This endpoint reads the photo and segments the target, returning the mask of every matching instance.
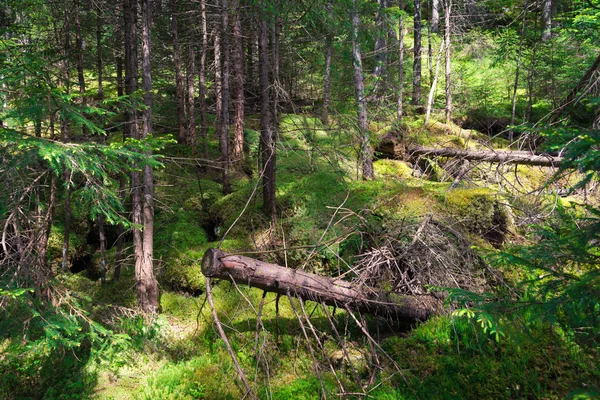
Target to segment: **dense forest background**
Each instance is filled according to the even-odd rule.
[[[278,0],[2,0],[0,8],[0,398],[13,399],[379,398],[383,399],[454,398],[598,398],[600,394],[600,218],[598,178],[600,151],[600,2],[555,0],[339,0],[282,1]]]

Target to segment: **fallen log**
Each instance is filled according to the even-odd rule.
[[[244,256],[231,255],[216,249],[210,248],[204,255],[201,266],[202,272],[206,277],[223,279],[233,281],[238,284],[244,284],[278,294],[294,296],[303,299],[380,316],[388,319],[406,322],[424,321],[441,310],[442,305],[440,300],[430,295],[412,296],[406,296],[386,293],[367,287],[355,285],[349,282],[306,272],[264,262]]]
[[[542,155],[520,151],[466,150],[461,150],[450,148],[429,148],[418,146],[414,146],[408,148],[408,153],[414,155],[458,158],[470,161],[480,161],[493,163],[512,164],[517,164],[535,166],[558,167],[562,164],[563,158],[558,156]]]
[[[516,164],[550,167],[560,167],[563,161],[563,157],[546,154],[537,154],[524,151],[467,150],[462,150],[451,148],[433,148],[418,146],[409,146],[407,149],[398,139],[389,137],[384,139],[376,149],[376,153],[382,158],[406,160],[408,158],[415,158],[415,156],[427,156],[457,158],[470,161],[480,161],[493,163]]]

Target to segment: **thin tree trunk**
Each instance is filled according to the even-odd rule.
[[[103,214],[100,214],[97,219],[97,221],[99,232],[100,249],[101,255],[100,266],[101,282],[103,285],[106,281],[106,246],[105,223],[105,219]]]
[[[207,109],[206,102],[206,61],[208,45],[207,17],[206,12],[206,0],[200,0],[201,10],[202,40],[202,44],[200,56],[199,75],[199,94],[200,116],[200,121],[202,141],[202,153],[204,158],[208,160],[207,141],[207,126],[206,113]]]
[[[360,134],[361,150],[360,159],[362,166],[362,171],[363,179],[370,179],[374,178],[374,172],[367,115],[367,107],[364,88],[364,80],[362,68],[362,63],[360,47],[358,40],[360,22],[360,18],[358,12],[358,5],[357,0],[353,0],[352,21],[352,46],[354,73],[355,95],[356,95],[358,123]]]
[[[99,5],[96,11],[96,47],[97,57],[96,61],[97,67],[97,79],[98,89],[97,100],[100,102],[103,98],[103,85],[102,46],[102,24],[101,9]],[[101,258],[100,262],[101,268],[101,283],[104,284],[106,280],[106,271],[107,267],[106,262],[106,247],[105,224],[105,220],[104,215],[100,214],[97,219],[97,222],[99,231]],[[104,144],[105,140],[104,136],[100,139]]]
[[[398,19],[399,41],[399,50],[398,73],[398,89],[397,112],[397,119],[402,121],[403,113],[403,108],[404,74],[404,55],[405,51],[404,40],[404,23],[403,16],[402,12],[404,11],[404,0],[398,0],[398,6],[400,11]]]
[[[118,235],[116,245],[115,263],[113,275],[113,281],[119,280],[121,271],[125,230],[123,224],[118,224]],[[116,75],[116,87],[118,97],[122,97],[124,93],[123,66],[123,59],[121,50],[117,50],[115,53]],[[121,174],[119,181],[119,195],[122,203],[125,204],[126,192],[126,177]],[[117,48],[122,45],[124,46],[122,42],[122,31],[121,24],[117,23],[116,30],[116,37],[115,39]],[[127,137],[131,137],[128,122],[123,126],[124,130],[123,135],[123,141]]]
[[[158,290],[158,285],[154,275],[153,266],[153,241],[154,219],[154,188],[152,167],[146,164],[143,169],[143,218],[142,259],[139,265],[139,270],[136,269],[136,284],[139,304],[142,310],[147,313],[156,313],[159,307]],[[151,52],[151,0],[141,0],[142,18],[142,84],[145,108],[143,112],[142,140],[152,133],[152,82],[150,58]],[[151,157],[153,153],[149,151],[146,156]],[[135,253],[138,254],[138,248]]]
[[[429,120],[431,113],[431,109],[433,104],[435,92],[437,84],[439,73],[439,67],[441,62],[441,58],[445,44],[445,42],[443,41],[441,42],[436,62],[435,74],[431,85],[428,97],[427,105],[426,109],[425,124],[427,124]]]
[[[62,252],[62,260],[61,265],[63,273],[64,271],[65,273],[68,265],[68,254],[70,234],[71,216],[71,207],[70,202],[71,192],[68,184],[65,191],[65,209],[64,230]],[[65,59],[63,63],[62,83],[66,94],[70,94],[70,49],[71,45],[70,26],[70,20],[67,12],[65,14],[65,43],[64,47],[65,53]],[[61,136],[64,143],[70,139],[70,121],[63,115],[61,115]],[[65,175],[65,181],[68,182],[70,177],[66,172]]]
[[[267,31],[264,0],[258,0],[258,6],[259,10],[258,21],[259,51],[259,76],[260,108],[261,152],[261,158],[263,171],[263,205],[264,211],[273,221],[276,217],[275,178],[275,147],[272,138],[272,132],[269,88],[270,90],[269,77],[268,38]]]
[[[441,0],[432,0],[431,6],[432,4],[431,23],[431,31],[435,33],[439,33],[439,1]]]
[[[530,70],[528,78],[528,102],[526,111],[525,116],[525,122],[529,122],[532,116],[533,100],[534,87],[535,81],[535,73],[537,50],[537,41],[533,48],[531,61]]]
[[[431,21],[428,21],[427,26],[427,64],[429,75],[429,81],[430,85],[433,80],[433,74],[434,76],[433,67],[433,52],[432,48],[431,27]]]
[[[523,16],[521,30],[520,34],[519,47],[518,53],[517,60],[513,90],[512,103],[512,107],[510,123],[511,126],[514,126],[515,120],[516,111],[517,91],[518,87],[522,53],[524,37],[525,25],[528,7],[528,1],[525,1],[523,11]],[[513,141],[514,133],[513,129],[511,127],[508,132],[509,140],[511,142]]]
[[[280,37],[282,26],[282,22],[278,12],[275,13],[274,26],[272,32],[272,82],[272,107],[271,122],[272,126],[271,131],[271,143],[272,151],[270,167],[272,170],[268,171],[272,185],[271,189],[273,198],[271,217],[272,226],[275,222],[276,213],[275,206],[275,196],[276,188],[275,184],[276,176],[276,146],[278,141],[279,131],[279,92],[282,86],[280,80]],[[282,4],[282,0],[275,0],[275,6],[276,10],[281,10]]]
[[[182,144],[186,142],[186,122],[185,115],[184,94],[182,68],[181,53],[179,41],[178,29],[177,0],[171,0],[171,9],[172,13],[171,26],[171,31],[173,46],[173,52],[176,81],[176,101],[178,124],[178,142]]]
[[[44,301],[49,301],[51,297],[51,293],[49,283],[54,277],[53,271],[46,258],[48,242],[54,215],[54,211],[56,203],[56,190],[57,186],[56,177],[53,173],[50,173],[50,193],[47,208],[44,216],[41,213],[41,207],[39,216],[42,223],[40,227],[40,233],[37,239],[36,248],[36,259],[34,267],[34,281],[36,292]]]
[[[102,27],[103,23],[101,13],[101,9],[99,5],[97,9],[96,22],[96,40],[97,62],[97,70],[98,78],[97,76],[98,88],[98,100],[102,101],[103,97],[103,69],[102,46]]]
[[[419,106],[421,101],[421,0],[414,0],[414,47],[413,51],[414,55],[413,72],[413,94],[411,103],[416,106]]]
[[[381,96],[385,79],[387,59],[387,42],[386,38],[387,32],[387,25],[385,17],[385,10],[387,6],[387,0],[377,0],[378,6],[375,19],[376,25],[376,34],[374,52],[375,59],[374,60],[374,69],[375,83],[374,94],[375,100],[379,100]]]
[[[213,31],[214,39],[214,69],[215,73],[214,80],[215,112],[216,117],[215,130],[215,134],[217,138],[220,138],[222,133],[221,121],[222,117],[222,106],[223,102],[222,91],[222,57],[221,32],[217,30]]]
[[[230,75],[229,71],[230,63],[229,41],[228,32],[229,25],[228,4],[228,0],[221,0],[221,21],[222,25],[221,36],[221,63],[220,67],[222,71],[221,78],[221,101],[220,142],[220,146],[223,163],[223,194],[228,194],[231,192],[229,171],[230,165],[229,138],[229,81]]]
[[[450,124],[451,120],[452,106],[451,77],[451,20],[452,0],[445,0],[445,5],[444,9],[445,15],[445,22],[444,39],[446,47],[445,58],[445,97],[446,101],[445,108],[446,123]]]
[[[234,131],[233,138],[232,157],[235,162],[239,163],[243,160],[244,124],[244,108],[245,104],[244,85],[244,52],[242,31],[241,8],[238,0],[235,7],[236,14],[233,31],[233,89],[235,110],[234,111]]]
[[[331,71],[333,47],[333,35],[329,27],[325,40],[325,69],[323,93],[323,105],[321,117],[322,124],[328,124],[329,120],[329,110],[331,94]],[[332,20],[332,3],[328,1],[326,5],[328,20]]]
[[[83,68],[83,42],[81,32],[81,26],[79,12],[79,0],[74,0],[73,4],[74,8],[73,11],[75,20],[76,50],[76,65],[78,77],[79,89],[80,94],[84,96],[86,91],[85,84],[85,80]],[[81,99],[82,104],[86,104],[83,97]]]
[[[542,0],[543,2],[542,18],[543,24],[543,32],[541,37],[542,41],[549,41],[552,37],[552,12],[553,4],[552,0]]]
[[[187,134],[186,136],[188,145],[191,146],[194,152],[196,147],[197,139],[196,123],[194,78],[196,73],[195,66],[195,36],[194,29],[190,28],[188,32],[189,36],[188,41],[188,54],[187,77],[187,93],[188,125]]]
[[[122,257],[124,241],[125,230],[123,224],[119,224],[118,229],[118,234],[116,246],[115,265],[113,275],[113,281],[119,280],[121,272],[122,262]],[[120,178],[119,192],[120,198],[122,203],[125,203],[126,193],[126,178],[123,174]]]

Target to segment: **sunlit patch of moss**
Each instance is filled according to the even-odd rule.
[[[390,177],[396,179],[401,179],[410,178],[412,174],[412,167],[407,162],[396,160],[382,159],[374,162],[374,169],[376,177]]]

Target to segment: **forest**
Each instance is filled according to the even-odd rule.
[[[600,0],[0,0],[0,399],[600,399]]]

